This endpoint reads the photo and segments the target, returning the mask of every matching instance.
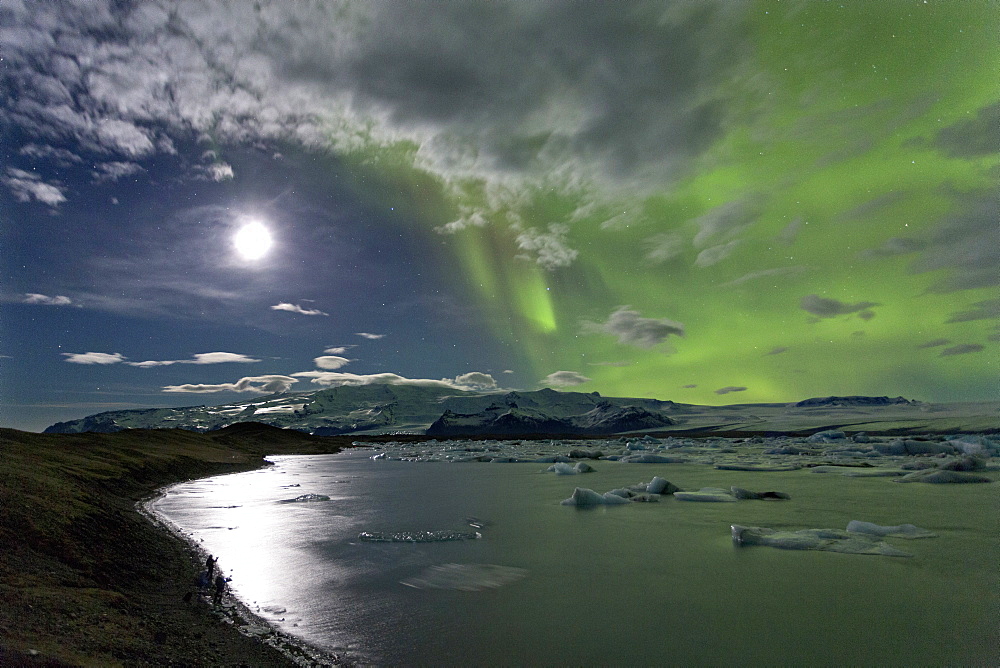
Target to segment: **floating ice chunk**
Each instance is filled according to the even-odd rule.
[[[629,489],[621,488],[617,488],[605,493],[608,494],[613,494],[619,496],[623,498],[629,499],[637,493]]]
[[[842,475],[846,477],[897,477],[907,475],[909,471],[901,469],[865,468],[852,468],[848,467],[847,470],[843,471]]]
[[[791,498],[787,493],[774,491],[757,492],[733,486],[729,489],[734,497],[741,500],[787,500]]]
[[[808,442],[813,443],[829,443],[847,438],[845,432],[837,430],[827,430],[812,434],[808,439]]]
[[[567,463],[556,463],[546,469],[549,472],[553,472],[559,475],[574,475],[582,473],[594,472],[594,469],[585,462],[577,462],[574,466]]]
[[[628,463],[683,463],[687,462],[687,458],[660,455],[649,453],[637,454],[629,455],[620,459],[620,461]]]
[[[630,451],[643,451],[647,450],[646,446],[639,442],[630,442],[626,445],[626,449]]]
[[[733,542],[739,546],[761,545],[782,549],[827,551],[852,554],[867,554],[902,557],[911,557],[912,555],[895,548],[873,536],[832,529],[807,529],[796,531],[782,531],[761,527],[749,527],[733,524],[731,528]]]
[[[645,491],[648,493],[660,495],[673,493],[679,490],[677,486],[660,477],[656,476],[646,486]]]
[[[610,492],[604,494],[600,494],[591,489],[576,487],[571,497],[562,501],[560,505],[584,506],[607,505],[617,505],[630,503],[629,499]]]
[[[734,502],[738,499],[728,490],[711,487],[704,487],[697,491],[689,492],[675,491],[673,494],[674,498],[686,501],[711,502]]]
[[[526,569],[490,564],[462,564],[450,563],[429,567],[416,576],[400,581],[404,585],[419,589],[448,589],[466,591],[478,591],[489,588],[496,588],[520,580],[528,574]]]
[[[1000,454],[996,445],[982,436],[973,436],[969,435],[949,440],[947,443],[958,452],[965,455],[988,456],[995,453]]]
[[[432,530],[427,531],[375,532],[363,531],[358,535],[358,539],[365,542],[396,542],[415,543],[438,542],[479,539],[483,536],[479,532],[473,531]]]
[[[935,533],[922,529],[911,524],[905,524],[890,526],[883,526],[864,521],[852,520],[847,525],[846,530],[849,532],[866,534],[870,535],[914,539],[921,538],[936,537]]]
[[[532,460],[531,461],[535,463],[571,463],[573,460],[568,457],[561,455],[552,455],[550,456],[542,456]]]
[[[714,468],[721,470],[751,471],[766,472],[794,471],[802,467],[794,464],[780,464],[772,465],[745,463],[722,463],[720,464],[715,464]]]
[[[294,498],[281,500],[279,503],[302,503],[326,501],[330,500],[329,496],[318,494],[309,493],[307,494],[300,495]]]
[[[948,483],[988,483],[992,480],[985,476],[975,474],[956,471],[935,469],[929,469],[910,473],[893,481],[902,483],[919,482],[939,484]]]

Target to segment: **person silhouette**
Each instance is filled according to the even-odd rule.
[[[209,555],[206,560],[205,564],[208,574],[209,579],[211,579],[214,573],[215,566],[217,560],[211,555]]]
[[[215,587],[215,592],[212,603],[218,605],[221,601],[221,599],[226,587],[226,579],[220,574],[216,576],[214,583]]]

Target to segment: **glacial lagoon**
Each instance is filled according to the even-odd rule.
[[[856,465],[860,456],[760,456],[762,445],[744,457],[740,445],[716,440],[711,447],[672,448],[682,463],[640,463],[587,459],[594,472],[558,476],[547,462],[501,462],[526,456],[568,452],[568,444],[508,444],[512,453],[495,444],[418,444],[361,448],[336,455],[273,457],[267,469],[176,484],[151,505],[153,511],[207,551],[216,555],[235,595],[273,626],[312,645],[357,662],[394,665],[562,665],[739,664],[861,665],[996,664],[1000,659],[1000,537],[998,471],[986,470],[987,484],[898,484],[899,466],[928,457],[868,457],[869,463],[897,475],[841,475],[851,468],[813,472],[817,460]],[[765,527],[781,532],[828,528],[843,531],[851,521],[890,525],[912,524],[935,536],[913,540],[885,537],[886,543],[911,557],[783,549],[734,543],[732,526]],[[790,497],[697,504],[664,494],[656,502],[576,507],[561,504],[580,486],[601,493],[649,482],[659,476],[687,492],[708,488],[779,491]],[[779,459],[793,470],[753,471],[714,468],[742,464],[766,466]],[[606,442],[603,450],[630,454],[620,442]],[[487,461],[443,463],[470,457]]]

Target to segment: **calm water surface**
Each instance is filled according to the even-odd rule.
[[[998,485],[898,484],[887,478],[851,478],[805,471],[757,473],[716,470],[695,464],[664,465],[594,462],[597,473],[557,477],[540,464],[460,464],[371,461],[369,450],[336,455],[275,457],[273,467],[249,473],[210,478],[174,486],[152,507],[218,558],[235,594],[279,628],[316,646],[371,663],[441,665],[807,664],[812,665],[1000,664],[1000,534]],[[730,523],[788,529],[845,526],[852,518],[884,524],[912,523],[940,534],[935,539],[888,541],[915,556],[909,559],[733,546]],[[787,491],[793,498],[787,502],[691,503],[666,497],[659,503],[579,509],[558,504],[578,485],[602,491],[651,479],[656,474],[686,489],[712,486]],[[451,563],[496,565],[526,570],[522,580],[478,591],[414,588],[400,583],[432,566]],[[358,540],[361,531],[469,530],[468,517],[485,522],[480,540],[427,543],[374,543]],[[305,493],[329,495],[330,502],[280,503]]]

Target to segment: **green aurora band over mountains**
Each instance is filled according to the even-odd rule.
[[[47,423],[119,407],[188,405],[211,385],[224,394],[197,399],[212,404],[240,397],[239,375],[280,374],[298,390],[374,380],[377,373],[429,380],[475,373],[481,387],[516,388],[550,387],[705,404],[793,401],[828,394],[891,395],[941,402],[997,399],[1000,335],[1000,13],[993,2],[772,2],[743,3],[394,3],[237,7],[208,3],[202,11],[136,18],[141,10],[109,9],[126,36],[105,38],[128,47],[123,63],[173,28],[178,40],[200,44],[187,69],[149,60],[174,83],[172,107],[154,87],[138,87],[118,105],[80,102],[110,86],[121,96],[128,81],[81,77],[73,114],[124,123],[149,138],[150,148],[130,151],[124,131],[104,143],[43,114],[29,124],[28,74],[54,67],[26,38],[5,49],[5,152],[21,161],[4,172],[10,212],[1,229],[16,251],[6,260],[4,392],[45,408]],[[319,268],[282,285],[255,277],[218,285],[210,307],[165,316],[170,307],[134,309],[94,298],[112,285],[29,269],[32,247],[22,228],[99,224],[75,212],[73,197],[88,189],[124,187],[124,181],[72,178],[77,162],[61,171],[24,176],[41,145],[135,165],[138,180],[158,162],[212,151],[201,188],[237,211],[257,187],[257,203],[275,194],[261,185],[280,170],[284,192],[343,191],[379,220],[364,229],[374,259],[381,239],[415,250],[399,274],[387,269],[377,294],[342,296],[344,283]],[[50,342],[49,362],[29,367],[25,326],[47,327],[62,295],[81,309],[157,323],[104,346],[91,335]],[[263,364],[148,368],[66,365],[61,357],[95,350],[124,359],[180,359],[203,351],[237,348]],[[72,376],[79,394],[101,385],[114,396],[71,401],[14,378],[57,371]],[[316,222],[281,229],[281,216],[263,204],[287,259],[297,241],[319,247]],[[343,360],[302,372],[323,346],[338,346],[359,329],[382,333],[345,350]],[[143,348],[148,330],[185,330],[179,350]],[[219,97],[184,105],[196,96],[200,62]],[[45,31],[16,8],[5,11],[5,26]],[[430,296],[448,305],[416,315],[399,305]],[[284,162],[245,157],[255,146],[288,155]],[[174,191],[157,216],[192,205]],[[210,323],[197,342],[189,324],[201,318]],[[222,338],[223,322],[253,329]],[[291,299],[297,312],[268,311]],[[109,263],[122,248],[101,251]],[[392,265],[394,249],[377,260]]]

